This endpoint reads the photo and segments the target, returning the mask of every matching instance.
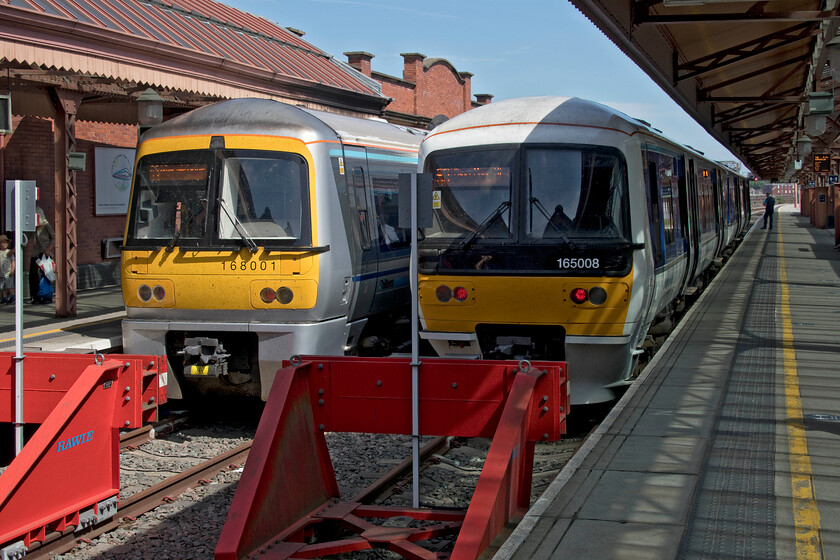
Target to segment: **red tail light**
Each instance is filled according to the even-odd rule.
[[[271,303],[276,299],[276,295],[273,289],[266,287],[261,290],[260,295],[260,299],[265,303]]]
[[[581,304],[586,302],[588,298],[587,291],[583,288],[576,288],[571,291],[570,297],[572,301],[577,304]]]
[[[453,298],[459,302],[462,302],[466,300],[469,295],[469,293],[467,289],[463,287],[456,287],[453,291]]]

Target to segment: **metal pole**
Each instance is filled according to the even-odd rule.
[[[23,231],[21,197],[22,186],[19,181],[15,186],[14,192],[15,260],[15,343],[15,415],[14,419],[15,443],[15,457],[20,453],[24,445],[23,398],[23,366],[22,343],[23,298],[22,285],[22,257]]]
[[[411,227],[410,231],[411,239],[410,272],[412,343],[411,373],[412,377],[412,432],[413,436],[412,447],[413,469],[413,508],[419,508],[419,368],[420,364],[419,359],[418,296],[418,257],[417,234],[418,228],[417,205],[417,174],[411,174]]]

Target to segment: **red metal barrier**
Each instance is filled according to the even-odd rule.
[[[100,356],[97,364],[93,355],[32,354],[24,358],[24,391],[23,396],[24,422],[42,424],[0,478],[0,552],[11,558],[20,558],[33,541],[42,542],[49,533],[74,527],[78,530],[115,515],[119,495],[119,428],[139,427],[145,422],[156,420],[157,406],[166,401],[165,385],[162,379],[166,369],[165,357],[110,355],[105,359]],[[14,366],[13,353],[0,353],[0,422],[12,422]]]
[[[493,438],[493,443],[467,513],[424,509],[372,507],[350,502],[339,502],[338,488],[323,432],[349,432],[411,434],[411,372],[409,358],[386,358],[306,357],[298,367],[281,369],[277,374],[248,459],[215,552],[216,560],[310,558],[354,550],[386,548],[409,558],[426,559],[450,557],[463,560],[476,558],[507,523],[520,517],[528,509],[535,441],[557,441],[565,430],[565,417],[568,407],[566,363],[535,361],[527,372],[515,362],[424,359],[420,370],[419,409],[421,434]],[[413,543],[443,532],[454,533],[460,532],[451,556],[425,550]],[[409,527],[387,522],[382,527],[372,524],[361,517],[388,518],[398,517],[437,521],[433,526]],[[356,537],[328,540],[340,529],[353,532]]]

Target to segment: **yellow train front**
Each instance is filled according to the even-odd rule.
[[[693,286],[697,286],[716,255],[727,243],[726,232],[730,221],[733,231],[745,225],[739,201],[727,219],[725,192],[728,173],[699,154],[667,140],[649,126],[602,105],[575,98],[544,98],[514,99],[486,105],[452,119],[433,130],[420,146],[420,168],[433,176],[433,227],[424,230],[419,252],[421,335],[441,357],[567,360],[570,364],[570,394],[573,405],[611,401],[632,379],[636,359],[643,351],[648,330],[673,314],[675,302]],[[707,204],[711,223],[698,227],[698,214],[703,204]],[[707,201],[704,197],[699,169],[710,169]]]
[[[128,316],[123,322],[123,346],[127,353],[168,355],[170,397],[202,394],[236,394],[266,398],[277,369],[295,354],[341,354],[355,351],[367,341],[381,345],[394,331],[393,327],[408,302],[408,234],[397,225],[397,174],[416,169],[420,133],[378,121],[307,110],[268,100],[243,99],[222,102],[186,113],[146,132],[139,146],[122,258],[122,289]]]

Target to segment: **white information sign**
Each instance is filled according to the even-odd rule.
[[[132,148],[95,147],[94,159],[95,163],[95,209],[96,215],[118,215],[127,213],[132,177],[135,154],[136,150]]]

